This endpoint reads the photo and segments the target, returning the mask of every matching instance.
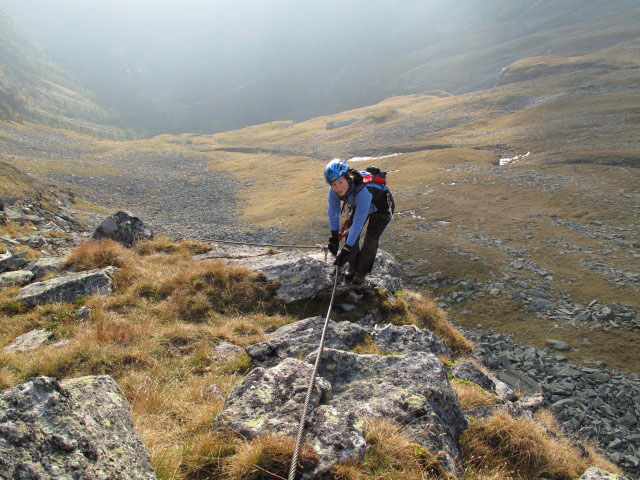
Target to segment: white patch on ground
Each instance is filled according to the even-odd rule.
[[[409,216],[414,219],[423,219],[425,218],[421,216],[414,211],[416,210],[409,210],[403,212],[395,213],[394,216],[400,217]]]
[[[353,157],[347,160],[347,163],[356,162],[360,162],[367,161],[376,160],[394,157],[402,154],[400,153],[393,153],[395,154],[391,154],[377,157]]]
[[[509,158],[501,158],[498,165],[502,166],[507,165],[519,159],[528,157],[531,153],[529,150],[526,154],[521,155],[517,155],[513,157]]]

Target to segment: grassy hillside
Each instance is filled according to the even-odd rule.
[[[57,340],[69,340],[64,346],[49,345],[32,352],[0,352],[0,390],[42,374],[62,379],[107,373],[116,379],[130,405],[135,427],[148,449],[157,477],[162,480],[226,479],[233,480],[280,478],[287,473],[294,439],[264,436],[249,440],[214,427],[213,422],[223,407],[224,400],[253,365],[245,352],[226,354],[215,347],[226,341],[243,347],[265,340],[274,329],[310,315],[306,301],[295,307],[273,298],[278,285],[246,269],[214,260],[193,260],[192,255],[211,249],[208,245],[192,241],[173,242],[163,237],[126,249],[113,241],[85,242],[66,257],[64,269],[76,271],[113,265],[120,267],[114,278],[114,294],[78,298],[77,302],[47,304],[28,309],[12,299],[19,287],[4,288],[0,291],[1,347],[9,343],[16,335],[35,328],[48,328]],[[617,472],[617,468],[596,454],[594,449],[580,450],[574,441],[563,436],[549,414],[541,412],[537,419],[515,418],[504,412],[473,422],[461,438],[461,453],[466,472],[460,480],[534,479],[541,478],[574,479],[592,464]],[[362,461],[339,464],[324,476],[325,480],[400,479],[458,480],[442,471],[433,454],[418,446],[406,431],[388,419],[372,419],[366,423],[367,454]],[[334,312],[333,321],[358,318],[373,311],[394,324],[412,324],[437,331],[455,352],[456,360],[465,358],[471,345],[448,322],[445,314],[430,300],[407,290],[397,298],[370,292],[354,313]],[[451,382],[464,408],[493,404],[498,400],[470,382]],[[90,318],[78,323],[75,317],[83,304],[91,308]],[[371,353],[372,342],[354,347],[357,353]],[[310,449],[302,449],[302,463],[311,458]],[[313,306],[325,310],[330,299],[326,298]]]

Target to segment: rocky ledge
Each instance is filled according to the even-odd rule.
[[[364,432],[365,420],[369,418],[391,418],[402,426],[449,471],[460,472],[461,466],[457,445],[459,438],[467,423],[442,363],[432,351],[441,351],[446,346],[408,326],[406,333],[413,332],[415,341],[412,348],[407,348],[407,342],[390,342],[388,335],[379,341],[369,318],[365,318],[361,325],[330,322],[330,347],[352,348],[369,336],[390,354],[375,354],[361,355],[352,351],[328,348],[324,351],[312,400],[312,409],[308,418],[307,440],[320,456],[321,462],[313,472],[305,472],[304,478],[313,478],[339,461],[363,460],[366,447]],[[216,423],[221,428],[229,428],[251,439],[264,433],[296,436],[299,418],[316,355],[315,351],[324,321],[321,317],[314,317],[277,329],[268,341],[247,348],[247,352],[257,364],[276,365],[269,368],[259,367],[253,370],[228,397]],[[304,362],[296,358],[307,355]]]
[[[269,280],[277,280],[281,282],[277,292],[277,297],[287,302],[291,302],[311,297],[321,291],[331,287],[334,268],[332,255],[326,257],[321,251],[291,251],[281,252],[271,248],[217,244],[213,244],[213,248],[210,252],[194,257],[201,260],[212,259],[219,259],[247,267],[252,270],[263,273]],[[400,289],[402,285],[401,278],[403,273],[402,268],[388,252],[379,251],[372,273],[368,276],[365,283],[365,287],[395,291]]]

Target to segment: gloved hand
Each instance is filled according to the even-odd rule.
[[[338,231],[336,230],[332,230],[331,232],[331,236],[328,245],[328,250],[335,256],[337,255],[339,248],[339,238]]]
[[[351,253],[351,247],[345,245],[340,252],[337,257],[333,265],[337,265],[341,267],[346,263]]]

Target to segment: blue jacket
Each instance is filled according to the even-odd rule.
[[[341,198],[333,189],[329,188],[328,203],[328,215],[330,230],[334,231],[340,229],[340,215],[341,211],[340,204],[340,200],[345,200],[350,207],[355,207],[355,213],[346,242],[347,246],[352,247],[358,238],[369,214],[376,212],[378,210],[372,203],[373,196],[368,187],[380,189],[385,189],[381,184],[370,183],[359,191],[354,197],[354,186],[351,185],[345,196]]]

